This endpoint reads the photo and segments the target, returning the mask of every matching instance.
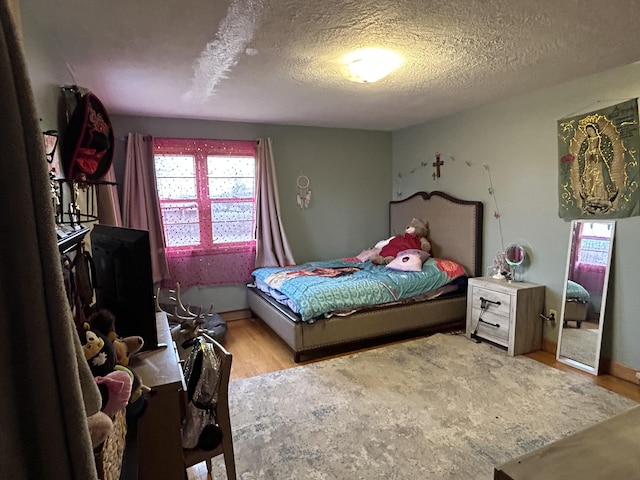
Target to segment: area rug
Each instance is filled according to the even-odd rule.
[[[493,467],[632,407],[635,402],[592,384],[589,378],[577,373],[560,371],[523,356],[509,357],[505,351],[485,343],[476,344],[462,335],[438,334],[432,336],[233,382],[230,386],[230,405],[238,479],[316,480],[367,479],[492,479]],[[213,460],[213,478],[226,478],[221,455]]]

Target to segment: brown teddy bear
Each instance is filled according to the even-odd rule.
[[[380,249],[379,253],[370,258],[373,264],[388,265],[396,256],[399,253],[406,250],[422,250],[431,254],[431,244],[428,239],[429,232],[427,223],[422,220],[416,218],[412,218],[403,235],[394,236],[385,242],[380,242],[375,246]]]
[[[113,343],[116,354],[116,364],[124,366],[128,366],[129,362],[129,357],[140,350],[144,344],[142,337],[138,336],[128,336],[130,337],[116,338]]]

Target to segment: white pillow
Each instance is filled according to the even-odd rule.
[[[410,249],[399,252],[396,256],[386,267],[394,270],[418,272],[422,271],[422,264],[431,256],[427,252],[417,249]]]

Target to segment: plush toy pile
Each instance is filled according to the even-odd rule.
[[[143,338],[136,336],[119,338],[115,330],[115,318],[109,310],[101,310],[92,314],[78,331],[84,354],[102,397],[101,411],[89,418],[89,428],[94,448],[102,443],[111,432],[115,415],[122,410],[133,411],[139,414],[143,411],[145,403],[144,393],[149,391],[138,375],[128,368],[129,356],[139,351],[143,345]]]
[[[417,251],[424,252],[417,257],[423,257],[423,261],[427,258],[431,252],[431,244],[428,239],[429,230],[427,224],[421,219],[413,218],[407,226],[403,235],[394,236],[379,242],[371,249],[363,251],[357,257],[362,261],[370,260],[373,264],[386,265],[391,264],[399,255],[409,251]]]

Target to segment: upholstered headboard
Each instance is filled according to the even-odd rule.
[[[482,242],[483,220],[483,204],[478,201],[470,201],[458,199],[443,192],[436,191],[431,193],[419,192],[403,200],[390,202],[390,235],[402,235],[409,221],[414,217],[424,220],[429,226],[429,239],[432,245],[432,256],[440,258],[450,259],[462,264],[468,275],[473,277],[482,275]]]

